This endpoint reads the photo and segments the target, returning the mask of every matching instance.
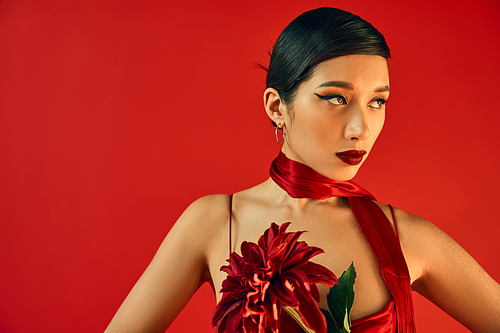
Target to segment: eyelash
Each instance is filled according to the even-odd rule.
[[[345,97],[341,95],[337,94],[331,94],[323,96],[316,93],[314,93],[318,98],[329,101],[336,98],[338,99],[338,101],[342,100],[342,102],[338,105],[347,105],[347,102]],[[374,102],[378,102],[380,104],[376,107],[370,106],[376,109],[381,108],[385,103],[386,105],[386,100],[382,98],[378,98],[374,100],[372,100],[369,104],[369,105]],[[338,104],[333,104],[336,105]]]
[[[380,103],[378,107],[374,107],[377,108],[381,108],[385,103],[386,105],[386,100],[382,98],[377,98],[379,99],[376,99],[369,103],[375,102],[379,102]]]
[[[331,94],[323,96],[316,93],[314,93],[318,98],[329,101],[336,98],[338,99],[342,99],[342,101],[341,105],[346,105],[347,103],[347,102],[344,96],[337,94]]]

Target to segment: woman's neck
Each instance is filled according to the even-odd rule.
[[[285,206],[294,211],[299,213],[319,204],[322,205],[327,205],[331,207],[342,207],[346,206],[346,200],[341,197],[332,197],[320,200],[316,199],[308,198],[293,198],[284,190],[273,181],[271,177],[263,183],[268,194],[270,199],[279,206]]]

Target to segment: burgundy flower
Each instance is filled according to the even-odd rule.
[[[306,242],[297,240],[304,231],[294,232],[285,232],[291,222],[279,226],[273,222],[260,238],[257,244],[249,242],[243,242],[241,246],[242,257],[234,252],[230,254],[229,265],[220,268],[229,275],[222,283],[223,296],[213,313],[212,323],[218,333],[237,333],[244,332],[273,333],[283,332],[281,324],[282,305],[287,305],[297,310],[304,324],[316,332],[326,333],[327,328],[325,319],[318,307],[319,293],[316,284],[320,283],[332,287],[337,281],[335,275],[325,267],[309,261],[309,259],[323,252],[320,248],[308,246]]]

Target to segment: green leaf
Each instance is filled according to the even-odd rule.
[[[329,311],[321,309],[327,319],[328,332],[336,332],[349,333],[351,323],[350,316],[355,294],[353,288],[355,281],[356,273],[352,262],[350,266],[338,280],[338,283],[331,288],[327,296],[327,301],[330,313],[334,323],[334,330],[330,331],[330,326],[332,326],[328,318],[325,313]]]
[[[325,317],[327,324],[327,333],[338,333],[342,332],[340,330],[335,323],[335,322],[332,316],[328,310],[322,309],[320,308],[321,311]]]

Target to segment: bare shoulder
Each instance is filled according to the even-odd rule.
[[[400,226],[403,227],[407,226],[419,228],[420,227],[430,226],[433,224],[421,217],[407,212],[403,210],[396,207],[393,207],[394,214],[397,224],[399,231]],[[390,221],[393,226],[394,222],[393,220],[391,211],[390,206],[379,202],[375,202],[381,209]]]
[[[207,255],[209,247],[213,244],[213,239],[222,225],[227,221],[229,197],[228,195],[210,195],[197,200],[188,207],[173,226],[162,243],[153,259],[122,305],[109,326],[107,332],[157,332],[164,332],[201,284],[207,281],[211,282],[211,277],[207,269]]]
[[[226,194],[214,194],[202,197],[194,201],[185,211],[182,216],[186,215],[187,216],[196,218],[201,217],[211,220],[214,219],[216,220],[223,215],[227,215],[229,210],[229,205],[230,195]]]
[[[428,245],[434,241],[453,241],[449,236],[431,222],[424,218],[398,208],[394,208],[394,214],[397,222],[401,243],[408,245],[415,245],[423,246],[422,241]]]
[[[225,227],[230,212],[229,207],[230,195],[226,194],[215,194],[202,197],[196,200],[191,204],[187,208],[172,228],[171,232],[188,232],[192,235],[201,237],[205,239],[209,239],[217,232],[219,228]]]
[[[196,200],[190,204],[170,230],[163,243],[172,246],[176,246],[179,250],[188,251],[194,254],[196,257],[205,262],[208,250],[210,249],[213,239],[217,239],[220,235],[221,231],[227,224],[229,213],[229,200],[230,196],[226,194],[218,194],[205,196]]]
[[[442,236],[448,236],[432,223],[424,218],[405,211],[393,206],[394,220],[389,206],[378,202],[377,203],[394,227],[394,223],[396,222],[401,243],[409,242],[412,240],[417,241],[420,237],[424,242],[427,238],[430,242],[429,235]]]
[[[417,254],[424,255],[428,252],[432,253],[437,247],[446,248],[449,246],[455,246],[456,242],[449,236],[435,225],[426,219],[398,208],[393,208],[399,234],[400,241],[405,250],[412,251],[412,254]]]
[[[395,217],[397,222],[401,246],[406,259],[412,280],[412,288],[435,304],[474,332],[498,332],[500,328],[500,287],[458,243],[432,223],[423,218],[399,209],[394,209]]]
[[[407,263],[412,281],[412,289],[424,296],[474,332],[498,332],[500,328],[500,287],[458,243],[432,223],[422,217],[394,208],[394,213],[398,230],[401,247]],[[378,204],[386,215],[391,215],[389,206]]]
[[[394,227],[394,220],[396,221],[400,244],[408,266],[414,289],[421,280],[429,266],[430,263],[437,253],[458,247],[454,240],[428,220],[395,207],[393,207],[394,215],[394,219],[388,205],[383,204],[376,202]]]
[[[219,211],[223,211],[223,207],[227,208],[227,205],[230,199],[230,194],[212,194],[199,198],[189,205],[185,212],[196,213],[208,213],[211,215],[215,214]]]

